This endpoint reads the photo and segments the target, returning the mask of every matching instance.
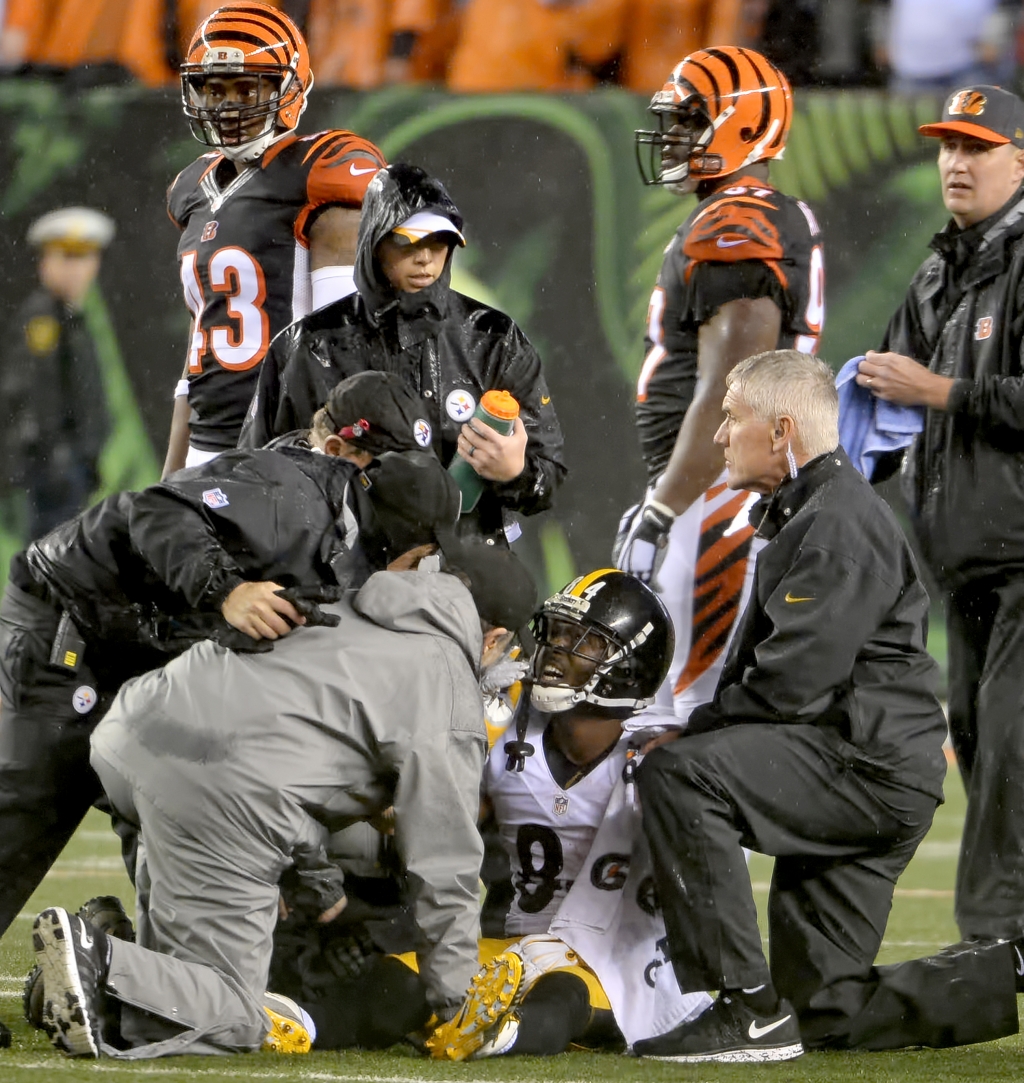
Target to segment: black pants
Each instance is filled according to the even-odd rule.
[[[958,951],[927,960],[877,968],[873,965],[887,922],[895,883],[929,828],[937,801],[927,794],[880,780],[866,773],[853,748],[814,726],[750,724],[683,738],[647,755],[638,776],[645,828],[654,856],[656,884],[666,923],[671,959],[682,991],[756,986],[769,980],[797,1011],[805,1044],[814,1047],[896,1048],[907,1045],[946,1045],[985,1040],[1016,1032],[1017,1018],[1012,953],[1007,945]],[[771,967],[765,962],[743,846],[776,857],[768,907]]]
[[[973,583],[947,596],[947,619],[950,669],[949,718],[951,735],[965,784],[968,802],[957,873],[956,916],[963,937],[1018,938],[1024,931],[1024,578],[1004,578]]]
[[[102,798],[103,790],[89,763],[89,741],[92,730],[108,708],[116,690],[102,685],[85,659],[75,670],[49,662],[62,611],[8,583],[0,609],[0,898],[0,936],[9,927],[64,848],[91,805]]]

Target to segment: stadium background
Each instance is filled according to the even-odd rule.
[[[313,94],[302,130],[346,126],[378,142],[390,160],[416,161],[445,181],[466,218],[469,247],[459,254],[456,285],[510,312],[539,348],[565,433],[570,476],[551,513],[527,524],[528,558],[551,589],[565,582],[575,570],[605,563],[617,518],[642,490],[643,474],[631,419],[632,390],[642,357],[643,323],[663,249],[690,206],[664,191],[640,185],[634,162],[632,131],[646,123],[645,99],[614,89],[578,95],[455,96],[410,85],[364,94],[336,91]],[[172,388],[180,372],[189,323],[176,273],[177,232],[165,216],[164,197],[169,180],[201,149],[187,132],[176,94],[105,86],[65,97],[52,81],[0,81],[0,137],[8,151],[0,162],[0,274],[9,285],[0,298],[1,326],[33,283],[25,234],[31,219],[56,206],[82,203],[111,213],[119,227],[87,309],[101,352],[116,428],[103,459],[103,491],[141,486],[155,479],[166,444]],[[773,180],[784,190],[811,202],[827,237],[827,320],[821,354],[835,366],[873,346],[944,215],[929,150],[915,133],[916,122],[936,114],[937,101],[890,99],[878,92],[802,91],[785,159],[773,165]],[[19,508],[10,496],[0,510],[0,570],[14,548]]]

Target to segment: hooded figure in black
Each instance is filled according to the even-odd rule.
[[[399,163],[380,170],[365,193],[354,274],[359,291],[292,324],[276,337],[261,368],[259,384],[242,431],[240,446],[254,448],[287,431],[307,426],[314,411],[338,380],[362,370],[380,370],[399,374],[422,399],[425,436],[446,466],[455,455],[462,432],[464,455],[468,453],[466,423],[486,390],[507,390],[518,402],[527,440],[523,470],[508,480],[488,480],[478,506],[459,521],[462,532],[506,537],[514,512],[530,515],[550,508],[554,491],[565,475],[561,432],[536,352],[510,317],[450,288],[452,251],[462,240],[462,218],[442,184],[417,167]],[[449,247],[442,271],[430,285],[408,292],[395,288],[381,264],[382,241],[406,242],[417,235],[425,242],[442,237]],[[423,222],[435,229],[424,237]]]

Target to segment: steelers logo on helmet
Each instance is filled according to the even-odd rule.
[[[645,184],[662,184],[683,192],[692,191],[700,179],[732,174],[754,163],[782,156],[792,118],[792,93],[786,76],[764,56],[748,48],[721,46],[695,51],[676,65],[664,87],[653,96],[649,109],[659,121],[659,130],[636,130],[635,147],[640,173]]]
[[[447,395],[445,405],[448,415],[457,422],[462,423],[467,422],[473,414],[476,407],[476,401],[473,395],[465,389],[455,389]]]
[[[538,648],[531,665],[531,704],[546,713],[568,710],[584,701],[603,707],[639,710],[651,705],[666,675],[674,646],[674,634],[667,610],[656,594],[636,577],[615,569],[601,569],[577,578],[543,604],[534,624]],[[567,659],[579,659],[577,664],[569,665]]]
[[[414,439],[419,446],[423,448],[429,448],[432,437],[432,430],[430,425],[424,418],[417,418],[414,423],[413,428],[413,433]]]
[[[203,21],[195,32],[180,70],[183,107],[194,136],[201,142],[217,149],[235,161],[250,162],[259,157],[276,138],[297,126],[313,82],[307,46],[296,24],[281,11],[253,0],[223,5]]]

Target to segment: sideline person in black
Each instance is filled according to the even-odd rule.
[[[97,351],[82,309],[87,295],[99,273],[103,251],[113,238],[116,227],[108,216],[90,208],[69,207],[47,213],[33,223],[26,238],[38,255],[39,287],[25,300],[9,333],[0,364],[0,446],[4,453],[0,492],[9,486],[25,491],[27,507],[26,540],[37,538],[82,509],[99,482],[99,458],[112,426]]]
[[[398,373],[422,399],[425,416],[433,430],[433,448],[446,466],[458,450],[487,483],[476,509],[461,518],[460,531],[514,540],[520,532],[512,513],[531,515],[548,509],[566,471],[562,461],[562,435],[535,349],[508,315],[450,289],[453,250],[463,242],[461,216],[444,187],[418,167],[398,163],[380,171],[367,189],[361,216],[355,270],[357,292],[294,323],[274,339],[260,370],[259,383],[238,443],[243,447],[258,447],[283,432],[306,425],[328,389],[343,376],[368,369]],[[507,390],[519,402],[521,413],[514,432],[508,438],[471,419],[475,408],[487,390]],[[403,251],[420,251],[424,262],[417,276],[396,275],[393,266]],[[431,249],[440,255],[426,263]]]
[[[874,968],[896,883],[929,827],[943,791],[945,719],[934,692],[938,667],[924,649],[928,599],[907,542],[893,514],[838,447],[838,401],[830,368],[818,359],[791,351],[773,351],[744,361],[730,374],[718,442],[724,449],[729,485],[763,493],[750,519],[768,543],[758,555],[753,591],[711,703],[696,708],[680,740],[652,750],[639,769],[638,783],[673,966],[682,990],[719,989],[718,1000],[696,1021],[634,1046],[637,1054],[678,1060],[763,1061],[790,1059],[806,1046],[879,1049],[915,1045],[943,1046],[992,1039],[1018,1029],[1011,946],[959,946],[931,959]],[[776,857],[768,911],[771,964],[764,955],[742,847]]]
[[[370,572],[387,564],[389,540],[411,520],[454,524],[459,507],[458,489],[433,455],[418,449],[414,398],[400,382],[370,375],[332,394],[326,405],[352,453],[361,447],[384,453],[362,469],[352,461],[302,448],[229,452],[200,467],[187,469],[144,491],[111,496],[39,540],[14,558],[0,613],[0,933],[7,929],[102,790],[88,763],[90,734],[125,679],[162,665],[206,637],[237,649],[259,649],[296,626],[321,617],[305,600],[323,590],[360,585]],[[367,380],[379,383],[376,408],[361,395]],[[417,450],[388,453],[385,448],[411,446]]]
[[[957,874],[955,914],[964,938],[1019,938],[1024,932],[1024,471],[1024,198],[1024,101],[997,87],[973,86],[952,93],[939,122],[921,127],[921,133],[941,139],[938,161],[944,203],[953,219],[931,242],[933,252],[917,271],[904,301],[889,323],[880,353],[868,352],[856,381],[884,401],[924,408],[924,428],[907,453],[901,480],[913,527],[945,598],[949,654],[949,727],[968,799]]]

